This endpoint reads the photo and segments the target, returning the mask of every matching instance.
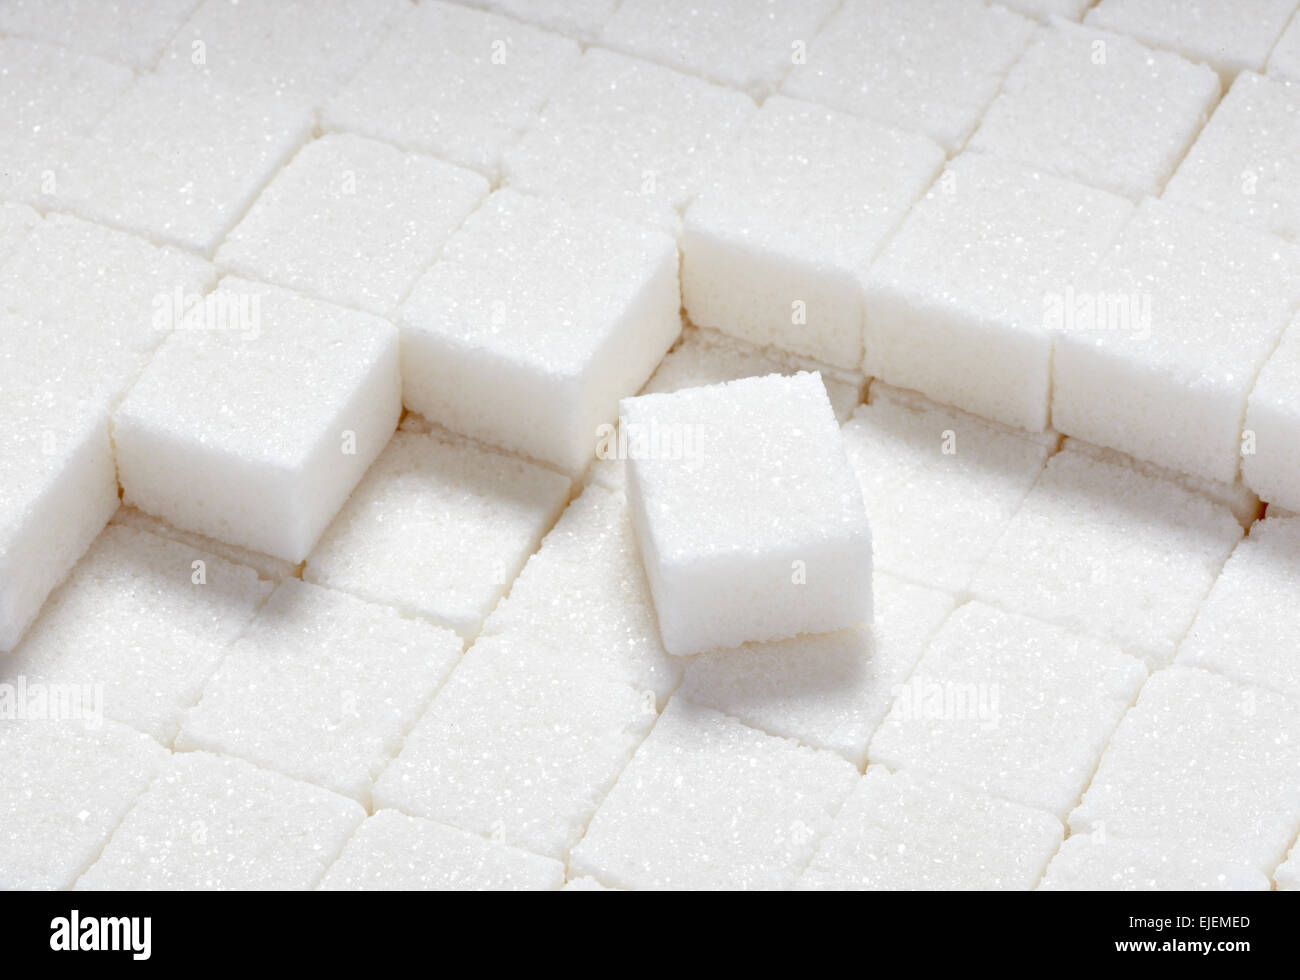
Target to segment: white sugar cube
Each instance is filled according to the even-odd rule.
[[[387,321],[244,280],[228,277],[164,343],[114,415],[114,437],[124,501],[179,527],[293,562],[301,561],[391,436],[401,413],[397,331]]]
[[[215,262],[237,274],[278,284],[330,301],[384,316],[391,316],[417,280],[433,262],[446,241],[489,190],[482,177],[425,156],[401,152],[388,145],[353,135],[328,135],[305,146],[275,178],[219,248]]]
[[[691,659],[678,693],[696,704],[717,709],[757,729],[840,754],[859,767],[865,765],[867,745],[874,731],[889,710],[897,687],[903,683],[924,651],[926,644],[954,606],[952,596],[879,574],[874,577],[874,625],[709,653]]]
[[[313,888],[366,814],[356,801],[237,760],[195,751],[176,755],[127,815],[97,861],[77,882],[78,890],[295,890]]]
[[[281,584],[256,619],[245,630],[204,688],[201,700],[187,714],[176,744],[179,750],[202,749],[243,758],[259,765],[330,789],[368,805],[371,785],[460,656],[461,642],[453,633],[355,598],[291,579]]]
[[[7,0],[0,8],[0,34],[33,38],[65,46],[73,50],[94,55],[142,71],[151,69],[157,62],[166,43],[197,4],[199,0],[128,0],[124,2],[106,3],[101,0]]]
[[[860,276],[910,206],[932,182],[944,162],[943,150],[925,138],[779,96],[769,99],[687,211],[682,231],[682,304],[693,322],[755,343],[779,347],[844,369],[856,369],[862,359],[863,325]]]
[[[581,41],[595,41],[599,36],[603,26],[618,5],[619,0],[464,0],[467,6],[488,9]]]
[[[537,658],[527,637],[494,637],[481,640],[471,648],[373,788],[375,808],[390,807],[465,829],[562,861],[579,837],[595,809],[656,718],[654,697],[561,663],[553,656]]]
[[[1070,815],[1071,834],[1104,833],[1107,838],[1144,840],[1173,854],[1192,855],[1268,873],[1281,862],[1300,822],[1300,724],[1293,701],[1204,671],[1176,665],[1153,675],[1113,736],[1080,806]]]
[[[909,772],[891,773],[883,766],[871,766],[840,810],[830,831],[797,884],[801,890],[1027,890],[1033,888],[1064,834],[1060,821],[1042,811],[965,790]]]
[[[706,4],[665,4],[656,0],[623,0],[605,25],[600,44],[749,92],[756,98],[763,98],[777,87],[798,60],[814,33],[838,5],[838,0],[808,0],[796,4],[781,0],[719,0]]]
[[[789,378],[776,375],[623,400],[619,410],[629,437],[627,465],[628,499],[665,649],[678,655],[813,632],[825,632],[871,621],[871,536],[860,492],[845,453],[839,429],[818,374],[801,373]]]
[[[170,746],[185,710],[198,699],[204,683],[223,656],[226,647],[247,625],[272,589],[253,571],[184,545],[132,528],[111,526],[103,532],[50,601],[22,643],[0,665],[0,682],[25,677],[29,683],[52,685],[94,685],[102,691],[104,713]]]
[[[1295,82],[1300,82],[1300,9],[1272,51],[1268,64],[1267,71],[1269,75]]]
[[[793,66],[782,88],[782,93],[872,118],[893,126],[925,133],[950,152],[959,150],[998,91],[1007,70],[1022,53],[1033,30],[1033,22],[999,6],[985,4],[979,0],[847,0],[808,44],[805,57]]]
[[[1038,432],[1048,427],[1053,324],[1051,310],[1114,239],[1133,211],[1128,200],[982,155],[964,155],[952,161],[929,193],[911,212],[866,276],[865,373],[988,418]]]
[[[760,733],[727,716],[674,697],[593,818],[569,863],[571,874],[590,875],[622,889],[778,889],[791,887],[830,825],[833,816],[858,779],[858,771],[841,757]]]
[[[418,614],[472,637],[558,517],[569,497],[570,481],[554,471],[469,443],[453,444],[434,435],[397,432],[309,555],[303,578]]]
[[[325,128],[361,133],[408,149],[427,152],[496,178],[503,148],[537,115],[551,89],[576,65],[581,49],[572,41],[493,14],[433,0],[427,0],[404,15],[354,77],[326,107],[322,116]]]
[[[247,549],[229,545],[210,537],[180,530],[131,506],[121,506],[115,512],[110,523],[148,532],[157,536],[175,541],[195,551],[215,555],[233,564],[246,566],[256,571],[259,576],[270,582],[277,583],[296,575],[298,569],[295,564]]]
[[[1048,811],[1063,819],[1077,801],[1121,716],[1133,701],[1147,676],[1143,663],[1112,646],[1027,617],[1011,615],[974,601],[959,608],[943,625],[906,683],[899,688],[892,709],[870,743],[869,758],[893,768],[919,769],[968,788]]]
[[[1074,834],[1067,839],[1048,867],[1039,889],[1048,891],[1081,890],[1131,891],[1174,890],[1220,891],[1269,890],[1269,880],[1262,872],[1198,852],[1188,852],[1139,839],[1125,840],[1103,834]]]
[[[616,421],[618,399],[638,391],[680,332],[676,248],[666,235],[629,223],[506,190],[493,194],[447,243],[441,260],[420,280],[402,310],[403,395],[407,406],[439,424],[577,474],[585,470],[595,451],[600,427]]]
[[[1242,424],[1251,383],[1279,339],[1300,296],[1300,249],[1263,232],[1232,225],[1158,200],[1147,199],[1097,268],[1072,284],[1063,306],[1053,364],[1052,422],[1059,431],[1175,469],[1222,482],[1233,482],[1238,472]]]
[[[1151,50],[1131,39],[1065,23],[1058,23],[1038,33],[1022,59],[1009,72],[1002,89],[970,141],[969,149],[1017,160],[1054,174],[1132,198],[1159,193],[1217,103],[1221,87],[1216,72],[1171,53]]]
[[[29,233],[41,220],[40,214],[25,205],[12,203],[0,203],[0,261],[2,261],[23,242]]]
[[[1300,455],[1296,452],[1300,443],[1300,406],[1296,394],[1300,389],[1300,318],[1284,333],[1281,343],[1264,364],[1248,399],[1243,437],[1251,441],[1250,451],[1242,455],[1242,474],[1246,483],[1272,504],[1300,511]]]
[[[519,890],[557,890],[564,884],[564,864],[475,834],[390,810],[381,810],[363,823],[326,874],[318,888],[329,891],[360,890],[514,891]]]
[[[1075,450],[1067,450],[1053,457],[974,579],[970,591],[988,602],[1113,642],[1154,668],[1167,664],[1243,530],[1229,509],[1181,486]]]
[[[503,160],[503,183],[528,191],[561,197],[571,204],[618,215],[674,233],[679,215],[721,159],[723,151],[757,110],[748,96],[656,65],[600,49],[590,49],[552,95],[539,118],[516,143],[506,149]]]
[[[136,798],[142,794],[167,758],[166,751],[146,736],[110,721],[94,724],[94,719],[52,719],[6,712],[0,726],[0,833],[0,888],[7,890],[66,889],[90,865]],[[0,687],[10,698],[33,702],[36,690]]]

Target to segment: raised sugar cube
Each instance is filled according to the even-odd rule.
[[[979,0],[847,0],[808,44],[805,57],[793,66],[782,88],[783,93],[926,134],[952,153],[959,150],[998,91],[1007,70],[1024,51],[1034,23],[999,6],[985,4]]]
[[[949,595],[878,574],[873,578],[875,623],[833,632],[703,654],[690,660],[678,693],[698,705],[715,708],[759,730],[839,753],[859,767],[865,764],[868,740],[889,710],[896,688],[903,683],[922,654],[928,641],[952,609],[953,601]]]
[[[534,657],[536,643],[525,637],[494,637],[479,640],[468,652],[373,788],[374,808],[390,807],[465,829],[563,861],[608,790],[656,719],[654,697],[549,657]]]
[[[0,827],[0,887],[6,890],[67,889],[94,860],[135,799],[143,793],[168,756],[165,750],[150,738],[121,725],[93,717],[52,719],[17,715],[17,704],[0,719]],[[8,688],[9,698],[35,701],[36,690]]]
[[[752,100],[740,93],[642,61],[600,49],[590,49],[552,95],[539,118],[503,156],[503,182],[520,189],[563,198],[570,203],[675,231],[679,215],[722,157],[722,153],[756,111]]]
[[[564,864],[457,828],[388,810],[381,810],[362,824],[320,883],[320,890],[484,891],[557,890],[564,884]]]
[[[496,178],[503,148],[537,115],[551,89],[576,65],[580,52],[577,43],[496,15],[434,0],[427,0],[404,15],[354,77],[324,109],[323,124],[328,129],[361,133],[412,150],[427,152]]]
[[[1256,381],[1248,399],[1243,436],[1251,441],[1250,450],[1242,456],[1242,472],[1245,482],[1271,504],[1300,511],[1300,405],[1296,395],[1300,388],[1300,318],[1284,333],[1282,341],[1266,362]]]
[[[1237,475],[1242,445],[1242,423],[1252,382],[1277,343],[1300,296],[1300,249],[1263,232],[1236,226],[1157,200],[1147,199],[1099,266],[1071,285],[1060,310],[1058,338],[1054,352],[1052,422],[1062,432],[1200,477],[1231,483]]]
[[[314,887],[365,815],[365,810],[353,800],[257,767],[241,760],[196,752],[177,754],[130,811],[97,861],[77,882],[78,890],[296,890]]]
[[[639,226],[506,190],[494,193],[449,241],[439,262],[421,278],[402,310],[403,395],[407,407],[446,427],[554,465],[575,475],[585,470],[595,451],[599,427],[616,421],[618,399],[638,391],[680,332],[676,248],[668,236]]]
[[[176,526],[293,562],[301,561],[393,433],[401,410],[397,330],[386,321],[245,280],[226,278],[164,343],[114,415],[114,438],[125,501]]]
[[[962,786],[1050,812],[1063,819],[1078,799],[1119,720],[1148,676],[1142,663],[1110,645],[1026,617],[1005,613],[974,601],[962,606],[943,625],[906,683],[900,687],[890,713],[870,743],[869,758],[890,767],[926,771]]]
[[[297,575],[297,564],[235,546],[228,545],[211,537],[180,530],[131,506],[122,506],[116,510],[110,523],[143,531],[180,543],[195,551],[215,555],[231,563],[252,568],[261,577],[272,583],[277,583]]]
[[[628,435],[628,499],[665,649],[678,655],[813,632],[826,632],[871,621],[871,536],[862,499],[819,375],[802,372],[789,378],[776,375],[624,400],[619,411]]]
[[[724,715],[675,696],[592,820],[569,862],[570,874],[593,876],[616,887],[640,890],[689,889],[757,890],[790,888],[858,778],[857,770],[841,757],[758,732]]]
[[[40,221],[41,217],[36,211],[22,204],[0,203],[0,262],[23,242],[29,233]]]
[[[1048,172],[1135,199],[1160,192],[1216,104],[1221,89],[1218,77],[1212,70],[1168,52],[1150,50],[1132,39],[1058,22],[1038,33],[1022,59],[1016,64],[968,145],[970,149],[1017,160]]]
[[[830,831],[797,884],[800,890],[1027,890],[1033,888],[1064,834],[1060,821],[1041,811],[966,790],[910,772],[891,773],[883,766],[871,766],[840,810]]]
[[[1269,873],[1281,862],[1300,822],[1300,724],[1293,701],[1201,670],[1176,665],[1153,675],[1113,736],[1082,802],[1070,816],[1071,834],[1102,833],[1109,839],[1141,839],[1175,854],[1191,855]]]
[[[1114,643],[1154,668],[1167,664],[1243,530],[1229,509],[1177,484],[1074,450],[1066,450],[1050,459],[1045,470],[974,579],[970,590],[978,597],[1006,609],[1040,618]]]
[[[39,39],[144,71],[151,69],[157,62],[165,44],[197,4],[198,0],[156,0],[104,3],[100,0],[7,0],[0,8],[0,34]]]
[[[569,497],[570,481],[554,471],[464,441],[459,444],[431,435],[397,432],[310,554],[304,573],[306,580],[350,592],[425,617],[472,637],[558,517]]]
[[[942,150],[927,139],[778,95],[769,99],[687,211],[682,231],[682,304],[693,322],[757,344],[776,346],[844,369],[856,369],[862,360],[863,325],[860,276],[911,205],[931,183],[945,161]]]
[[[1295,82],[1300,82],[1300,10],[1298,12],[1273,50],[1268,63],[1267,71],[1269,75]]]
[[[204,688],[201,700],[187,714],[176,744],[180,750],[201,749],[244,758],[258,765],[328,788],[368,806],[371,785],[460,656],[461,641],[451,632],[349,596],[291,579],[281,584],[256,619],[246,629]]]
[[[1262,872],[1198,852],[1186,852],[1141,839],[1127,840],[1104,834],[1074,834],[1066,841],[1049,865],[1039,888],[1048,891],[1153,891],[1157,890],[1206,891],[1270,890],[1269,880]]]
[[[1101,255],[1133,212],[1132,204],[1117,196],[1038,173],[1018,164],[976,155],[964,155],[952,161],[931,191],[911,212],[867,275],[865,298],[865,373],[988,418],[1035,432],[1048,426],[1053,324],[1049,315],[1053,297],[1059,299]]]
[[[237,274],[274,283],[347,306],[386,316],[391,315],[423,272],[429,268],[446,241],[488,192],[487,183],[479,176],[422,155],[404,153],[390,146],[355,135],[328,135],[307,145],[275,178],[219,248],[215,262]]]

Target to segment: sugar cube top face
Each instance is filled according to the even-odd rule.
[[[1147,199],[1097,268],[1081,278],[1063,304],[1053,369],[1053,425],[1062,432],[1195,475],[1230,483],[1236,478],[1242,447],[1242,423],[1252,382],[1282,334],[1300,297],[1300,249],[1263,232],[1237,226],[1159,200]]]
[[[628,498],[665,649],[679,655],[811,632],[825,632],[871,621],[871,537],[863,502],[819,375],[802,373],[789,378],[776,375],[623,400],[620,409],[628,435]]]
[[[1067,839],[1049,865],[1038,889],[1048,891],[1079,890],[1134,891],[1171,890],[1221,891],[1270,890],[1268,876],[1257,870],[1197,852],[1189,852],[1142,840],[1118,839],[1108,834],[1074,834]]]
[[[1233,221],[1265,229],[1293,241],[1300,240],[1300,78],[1290,81],[1245,72],[1240,74],[1170,181],[1163,197],[1170,201],[1210,212]]]
[[[884,766],[871,766],[842,807],[830,831],[797,884],[801,890],[1027,890],[1034,887],[1063,836],[1062,824],[1050,815],[1034,809],[965,790],[909,772],[890,773]]]
[[[320,883],[319,890],[400,890],[477,891],[557,890],[564,884],[565,868],[561,862],[524,851],[479,835],[390,810],[381,810],[362,824]]]
[[[569,862],[571,874],[592,876],[615,887],[640,890],[679,889],[756,890],[790,888],[831,824],[832,817],[858,780],[857,770],[842,758],[757,732],[722,714],[675,696],[592,820]]]
[[[301,561],[394,431],[401,410],[397,330],[386,321],[245,280],[227,278],[187,314],[186,322],[169,336],[114,415],[118,471],[127,502],[176,526],[294,562]]]
[[[348,84],[327,104],[321,120],[327,129],[362,133],[407,149],[425,152],[476,170],[494,179],[498,172],[502,149],[536,116],[551,89],[576,66],[581,50],[575,42],[497,15],[452,4],[428,0],[403,15]]]
[[[858,279],[911,204],[925,192],[944,162],[943,151],[928,139],[778,95],[767,101],[687,212],[682,233],[684,307],[695,325],[715,328],[753,343],[779,347],[841,368],[856,369],[862,358],[862,306]]]
[[[268,281],[347,306],[384,316],[392,315],[421,274],[428,269],[451,234],[488,193],[487,182],[475,174],[422,155],[405,153],[373,140],[343,134],[326,136],[305,146],[275,178],[217,251],[217,265],[243,276]]]
[[[322,876],[366,814],[358,803],[316,787],[253,766],[248,763],[203,752],[177,753],[127,815],[98,859],[77,882],[78,890],[284,890],[312,888]]]
[[[600,35],[604,25],[618,5],[619,0],[466,0],[466,5],[491,10],[580,41],[595,41]]]
[[[868,117],[890,125],[924,133],[950,152],[958,152],[995,95],[1008,69],[1022,53],[1033,30],[1033,22],[1003,8],[974,0],[847,0],[808,44],[805,58],[793,66],[781,90],[784,94]]]
[[[554,92],[539,118],[503,156],[503,183],[552,197],[675,232],[679,214],[720,160],[724,150],[756,111],[753,101],[745,95],[666,68],[594,48],[583,55],[577,67]]]
[[[1018,160],[1045,171],[1132,198],[1159,193],[1213,109],[1220,92],[1219,78],[1211,68],[1190,62],[1173,53],[1149,49],[1131,39],[1061,22],[1038,32],[1023,57],[1012,69],[970,142],[970,149]]]
[[[925,198],[915,206],[867,274],[865,292],[865,374],[994,420],[1034,432],[1048,427],[1053,324],[1050,310],[1100,257],[1132,214],[1132,205],[1121,197],[1039,173],[1012,162],[971,154],[954,159]]]
[[[595,453],[600,427],[616,421],[618,399],[638,391],[680,332],[676,247],[667,235],[630,223],[507,190],[494,193],[449,241],[439,262],[421,278],[401,311],[404,400],[408,407],[449,428],[579,475]]]
[[[147,2],[104,3],[100,0],[10,0],[0,6],[0,34],[41,40],[65,46],[75,51],[92,55],[145,72],[155,66],[166,44],[197,4],[199,0],[151,0]]]
[[[1300,456],[1295,451],[1300,442],[1300,407],[1294,394],[1300,389],[1300,318],[1287,329],[1278,347],[1270,356],[1256,380],[1248,401],[1243,437],[1252,440],[1252,451],[1242,456],[1242,475],[1247,484],[1269,502],[1278,506],[1300,511]]]
[[[1300,9],[1272,51],[1267,68],[1268,75],[1294,82],[1300,82]]]

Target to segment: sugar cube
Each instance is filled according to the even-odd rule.
[[[755,731],[722,714],[674,697],[591,821],[584,838],[573,851],[569,866],[572,874],[594,876],[617,887],[642,890],[675,889],[767,890],[791,887],[859,777],[856,768],[838,756]]]
[[[0,203],[0,262],[24,241],[29,233],[41,220],[41,216],[31,208],[21,204],[9,203]]]
[[[845,369],[856,369],[862,360],[863,323],[860,276],[912,203],[924,193],[944,163],[943,150],[927,139],[778,95],[768,100],[686,212],[682,234],[682,303],[692,322],[759,344],[776,346]]]
[[[1200,477],[1232,483],[1238,473],[1243,419],[1252,381],[1279,340],[1300,295],[1300,249],[1263,232],[1235,226],[1159,200],[1147,199],[1097,268],[1082,277],[1063,303],[1053,363],[1052,422],[1062,432]]]
[[[1272,504],[1300,511],[1300,458],[1295,450],[1300,444],[1300,408],[1295,395],[1300,385],[1300,317],[1284,333],[1281,343],[1269,357],[1254,383],[1247,404],[1243,434],[1243,450],[1249,438],[1251,452],[1243,453],[1242,474],[1246,483]]]
[[[1012,69],[969,144],[969,149],[1017,160],[1048,172],[1135,199],[1159,193],[1217,103],[1220,92],[1219,77],[1210,69],[1168,52],[1154,51],[1129,38],[1060,22],[1037,33],[1025,54]]]
[[[358,132],[412,150],[427,152],[496,178],[502,151],[537,114],[551,90],[577,63],[581,49],[572,41],[494,14],[431,0],[411,9],[386,37],[356,75],[327,105],[322,116],[326,129]]]
[[[1033,30],[1033,22],[1002,7],[975,0],[847,0],[808,44],[805,56],[794,64],[782,88],[783,93],[926,134],[952,153],[959,150],[998,91],[1006,72],[1022,53]]]
[[[864,373],[993,420],[1039,432],[1048,427],[1053,324],[1050,310],[1111,243],[1132,213],[1132,204],[1118,196],[1038,173],[1015,163],[969,154],[954,159],[928,194],[914,208],[866,276]]]
[[[627,460],[628,500],[666,651],[678,655],[813,632],[825,632],[871,621],[871,536],[860,492],[844,451],[843,441],[818,374],[801,373],[789,378],[776,375],[623,400],[619,409],[630,439]]]
[[[158,0],[106,3],[101,0],[8,0],[0,6],[0,34],[32,38],[57,44],[146,72],[155,66],[166,43],[197,4],[199,0]]]
[[[1272,51],[1267,67],[1268,75],[1300,83],[1300,10],[1298,12]]]
[[[585,470],[595,451],[600,427],[615,422],[618,398],[638,391],[680,332],[676,248],[666,234],[507,190],[493,194],[447,243],[441,260],[420,279],[401,311],[403,396],[407,407],[447,427],[577,474]]]
[[[357,802],[238,760],[200,752],[177,754],[130,811],[98,859],[77,881],[78,890],[291,890],[313,888],[366,814]]]
[[[395,890],[480,891],[557,890],[564,884],[565,868],[561,862],[534,854],[479,835],[391,810],[381,810],[363,822],[318,886],[322,890]]]
[[[393,433],[400,415],[400,382],[397,331],[387,321],[230,276],[169,336],[114,415],[114,438],[125,501],[182,529],[202,533],[292,562],[301,561]]]
[[[1042,811],[965,790],[909,772],[890,773],[884,766],[872,766],[857,784],[797,885],[802,890],[1027,890],[1034,887],[1064,834],[1060,821]]]
[[[1084,833],[1071,836],[1052,860],[1040,885],[1040,890],[1059,891],[1103,890],[1107,891],[1196,890],[1220,891],[1269,890],[1269,880],[1262,872],[1199,852],[1185,852],[1140,839],[1126,840],[1103,834]]]
[[[114,513],[110,523],[148,532],[157,536],[175,541],[196,551],[218,556],[226,561],[251,568],[261,577],[270,582],[278,583],[297,574],[297,566],[289,562],[243,548],[229,545],[210,537],[180,530],[131,506],[121,506]]]

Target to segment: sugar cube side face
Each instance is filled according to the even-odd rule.
[[[476,834],[390,810],[381,810],[366,820],[349,841],[318,887],[326,891],[392,890],[483,891],[548,891],[562,888],[566,869],[560,861],[531,853]]]
[[[325,129],[355,132],[469,167],[494,180],[498,176],[502,151],[538,113],[552,88],[577,64],[581,49],[573,41],[495,14],[434,1],[411,8],[385,37],[358,72],[326,106],[321,119]]]
[[[641,890],[782,889],[791,887],[859,777],[856,769],[841,757],[758,732],[725,715],[674,697],[591,821],[569,862],[571,874],[592,876],[615,887]]]
[[[151,738],[109,720],[96,724],[93,719],[52,719],[26,716],[26,687],[9,689],[6,693],[15,700],[14,713],[0,722],[0,818],[6,831],[0,838],[0,887],[9,890],[49,890],[70,888],[79,874],[91,864],[119,822],[164,764],[168,753]]]
[[[1267,73],[1272,76],[1294,82],[1300,82],[1300,9],[1287,29],[1274,47],[1267,66]]]
[[[844,451],[842,438],[818,374],[801,373],[789,378],[776,375],[623,400],[620,410],[629,439],[627,465],[628,499],[665,649],[678,656],[812,632],[825,632],[871,621],[871,535],[860,492]]]
[[[618,399],[638,391],[680,332],[676,247],[667,235],[637,225],[507,190],[492,194],[449,241],[440,260],[419,280],[401,312],[403,392],[406,405],[436,423],[579,475],[595,454],[599,429],[616,421]]]
[[[177,753],[130,810],[96,862],[76,881],[77,890],[300,890],[314,887],[367,813],[353,800],[254,766],[242,760],[200,752]]]
[[[126,502],[179,527],[293,562],[301,561],[391,436],[400,415],[400,379],[397,330],[385,320],[230,276],[190,311],[183,326],[169,336],[115,413],[113,427],[119,477]]]
[[[912,203],[923,194],[944,163],[943,151],[928,139],[780,96],[768,99],[741,138],[726,151],[723,163],[687,211],[682,232],[682,303],[692,322],[762,345],[771,345],[848,370],[861,363],[863,326],[860,276]]]
[[[1295,450],[1300,443],[1300,407],[1295,394],[1300,383],[1300,318],[1289,327],[1277,349],[1270,355],[1254,384],[1248,399],[1243,434],[1243,449],[1242,474],[1244,481],[1263,498],[1281,507],[1300,511],[1300,461]]]
[[[148,3],[103,4],[92,0],[12,0],[0,7],[0,33],[17,38],[31,38],[64,46],[74,51],[96,56],[136,70],[147,71],[155,66],[165,46],[197,4],[198,0],[152,0]]]
[[[1109,246],[1132,213],[1132,205],[1121,197],[1032,171],[1019,164],[978,155],[963,155],[952,161],[926,196],[916,205],[865,276],[865,374],[993,420],[1031,431],[1042,431],[1048,427],[1052,352],[1052,307]]]
[[[1292,700],[1198,669],[1176,665],[1153,675],[1112,739],[1081,803],[1070,816],[1071,835],[1103,832],[1108,839],[1142,839],[1173,853],[1212,856],[1218,862],[1269,873],[1282,861],[1300,819],[1300,729]]]
[[[650,225],[675,235],[680,214],[723,156],[723,151],[757,110],[752,100],[742,93],[611,51],[592,49],[583,54],[576,69],[557,87],[538,118],[503,154],[502,183]]]
[[[1037,33],[1024,56],[1016,63],[969,143],[969,149],[1020,161],[1048,172],[1134,199],[1159,193],[1217,103],[1221,88],[1216,72],[1169,52],[1152,50],[1129,38],[1059,22]]]
[[[1114,643],[1154,668],[1167,665],[1243,531],[1229,509],[1178,485],[1068,448],[1050,459],[1044,471],[970,584],[973,595],[1001,608],[1033,616]]]
[[[7,258],[10,253],[21,244],[28,234],[41,220],[40,214],[24,204],[7,203],[0,203],[0,262]]]
[[[959,151],[1000,87],[1008,69],[1020,57],[1033,31],[1033,22],[1004,8],[969,0],[847,0],[808,43],[805,58],[794,64],[782,87],[783,94],[825,105],[929,136],[951,153]]]
[[[1027,890],[1034,887],[1063,836],[1061,821],[1042,811],[962,789],[909,771],[891,773],[883,766],[872,766],[854,788],[797,885],[800,890]]]
[[[176,744],[179,750],[201,749],[238,757],[353,798],[368,806],[372,784],[459,658],[462,643],[454,633],[347,595],[290,579],[281,585],[237,641],[204,687],[201,699],[187,714]]]
[[[466,0],[466,5],[490,10],[579,41],[593,42],[598,39],[605,24],[618,5],[618,0]]]
[[[1258,870],[1200,852],[1185,852],[1140,839],[1127,840],[1101,834],[1086,833],[1070,836],[1049,864],[1039,888],[1046,891],[1148,891],[1169,890],[1192,891],[1227,891],[1270,890],[1268,876]]]
[[[1076,280],[1060,305],[1053,363],[1052,424],[1062,432],[1201,477],[1231,483],[1237,477],[1242,446],[1242,423],[1252,382],[1280,338],[1300,296],[1300,249],[1267,233],[1241,227],[1157,200],[1147,199],[1098,267]]]

